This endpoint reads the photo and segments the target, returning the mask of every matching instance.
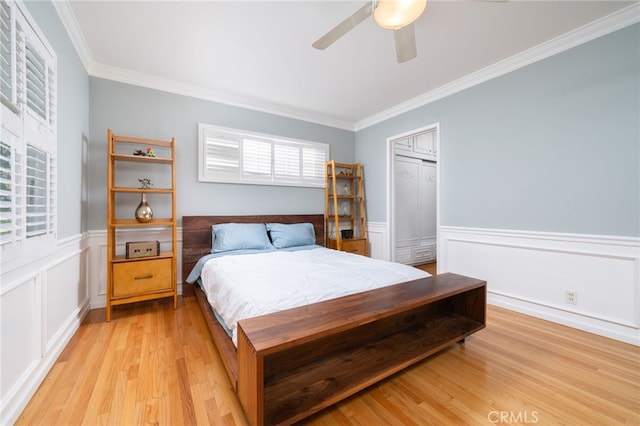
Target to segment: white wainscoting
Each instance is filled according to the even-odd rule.
[[[91,253],[90,266],[90,308],[93,309],[106,307],[107,236],[106,229],[98,231],[90,231],[87,238]],[[118,231],[118,239],[119,243],[116,249],[116,254],[125,254],[125,241],[160,241],[161,251],[171,251],[171,230],[166,228],[135,228],[120,231]],[[177,261],[177,278],[178,294],[182,295],[182,231],[180,227],[177,230],[177,250],[178,254]]]
[[[390,245],[388,239],[389,232],[386,223],[378,222],[367,222],[366,226],[369,245],[369,257],[377,259],[386,260],[390,260]]]
[[[438,246],[438,273],[452,272],[487,280],[488,303],[515,311],[640,346],[640,239],[623,237],[454,227],[440,226]],[[371,257],[390,261],[390,244],[387,224],[380,222],[368,222],[368,233]],[[577,305],[566,303],[566,290],[577,292]]]
[[[3,270],[0,279],[0,321],[1,325],[0,344],[1,359],[0,396],[0,424],[10,424],[14,423],[37,389],[77,329],[88,311],[89,305],[88,262],[88,248],[82,235],[58,241],[56,252],[10,270]]]
[[[438,272],[452,272],[487,280],[488,303],[590,332],[630,343],[640,345],[639,297],[640,257],[640,239],[619,237],[451,227],[440,227]],[[577,304],[569,304],[566,300],[567,290],[577,292]]]
[[[438,273],[454,272],[487,280],[489,303],[640,346],[640,239],[615,237],[448,227],[441,227],[438,254]],[[78,327],[88,310],[105,306],[106,280],[106,231],[91,231],[85,237],[79,236],[60,241],[54,254],[2,273],[0,283],[1,364],[0,393],[1,424],[12,424],[26,405]],[[390,246],[387,223],[369,222],[367,226],[371,257],[389,260]],[[166,230],[129,230],[123,241],[159,240],[163,246],[171,240]],[[181,290],[181,229],[178,229],[178,283]],[[577,291],[577,305],[566,304],[565,290]]]

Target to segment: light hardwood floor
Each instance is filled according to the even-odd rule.
[[[421,265],[417,265],[416,268],[423,270],[431,274],[432,275],[436,275],[437,273],[437,263],[435,262],[431,262],[433,263],[429,263]]]
[[[434,356],[306,420],[307,425],[549,424],[588,425],[640,424],[640,348],[494,307],[488,306],[487,328]],[[245,425],[246,420],[231,388],[194,297],[179,299],[178,309],[173,311],[171,299],[134,304],[114,310],[111,323],[105,323],[105,309],[91,311],[18,420],[17,425],[85,425],[104,424],[123,425],[146,424],[171,425]]]

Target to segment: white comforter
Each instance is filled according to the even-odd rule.
[[[208,260],[201,271],[202,284],[209,302],[223,320],[226,326],[232,333],[233,342],[237,347],[237,321],[244,319],[334,298],[429,276],[426,272],[406,265],[384,261],[324,248],[316,248],[311,250],[274,252],[219,257]]]

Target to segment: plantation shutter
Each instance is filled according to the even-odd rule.
[[[240,160],[240,142],[238,138],[218,132],[207,130],[204,133],[204,175],[214,178],[216,177],[223,180],[239,176]]]
[[[199,180],[207,182],[222,182],[295,186],[324,187],[324,165],[329,156],[329,145],[320,143],[283,138],[233,129],[230,129],[199,123],[199,165]]]
[[[308,146],[302,148],[302,180],[324,184],[325,170],[325,164],[329,156],[328,151],[325,147],[316,147]]]
[[[28,40],[26,44],[26,60],[25,64],[26,74],[26,97],[27,107],[44,121],[47,121],[47,107],[48,103],[47,96],[47,87],[46,65],[44,60],[39,54],[31,41]]]
[[[15,47],[14,38],[15,31],[12,27],[11,10],[9,4],[4,1],[0,3],[0,92],[3,99],[15,105],[15,93],[16,89],[15,78],[15,55],[14,51]]]
[[[16,139],[10,139],[8,137],[6,141],[0,141],[0,245],[20,240],[25,237],[25,222],[24,189],[24,156],[20,152],[20,147],[16,145],[11,145],[11,140],[16,141]]]
[[[271,175],[272,147],[271,142],[253,139],[243,139],[242,146],[242,174],[249,179],[270,179]]]
[[[57,225],[57,172],[56,168],[57,134],[56,112],[57,96],[56,54],[22,3],[9,0],[0,0],[0,91],[2,123],[0,127],[0,239],[2,263],[13,261],[22,257],[55,249],[55,233]]]
[[[47,65],[47,87],[48,115],[48,124],[51,129],[56,125],[57,114],[57,73],[52,63]]]
[[[27,146],[26,188],[26,210],[27,214],[26,231],[27,238],[45,234],[47,233],[49,223],[48,216],[48,203],[49,199],[48,194],[48,156],[45,152],[31,146]]]
[[[13,214],[14,210],[13,201],[14,203],[12,178],[13,174],[12,159],[12,151],[11,146],[4,142],[0,142],[0,244],[13,241],[13,232],[14,222]]]
[[[301,151],[300,147],[283,144],[275,144],[274,149],[274,171],[276,178],[291,179],[297,180],[300,179],[301,173],[300,167],[301,161],[300,159],[301,155]]]

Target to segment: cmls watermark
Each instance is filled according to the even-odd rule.
[[[505,411],[507,410],[499,411],[495,411],[490,411],[487,416],[489,422],[496,424],[503,423],[531,424],[538,423],[538,411]]]

